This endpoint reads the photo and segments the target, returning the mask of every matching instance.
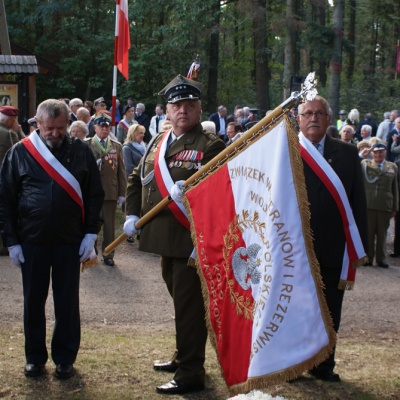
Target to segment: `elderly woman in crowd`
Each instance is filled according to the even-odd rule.
[[[123,149],[123,154],[126,174],[127,180],[135,167],[139,164],[140,160],[145,152],[145,145],[143,141],[146,130],[145,127],[136,123],[131,126],[128,131],[127,136],[124,142]],[[134,241],[133,237],[128,237],[127,241],[133,243]]]
[[[117,126],[117,139],[120,143],[124,144],[127,137],[128,129],[129,131],[130,126],[134,124],[138,124],[138,122],[134,119],[135,115],[135,107],[129,104],[124,107],[123,112],[123,118],[119,122]]]
[[[87,136],[89,132],[88,127],[83,121],[74,121],[71,125],[69,130],[71,137],[76,137],[82,140]]]

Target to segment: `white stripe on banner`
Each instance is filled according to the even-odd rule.
[[[251,350],[252,355],[247,378],[253,378],[280,371],[308,360],[330,343],[322,316],[317,293],[306,250],[290,158],[285,124],[283,121],[248,150],[240,154],[228,163],[229,174],[235,199],[235,207],[243,230],[242,235],[246,244],[249,260],[256,263],[260,262],[258,269],[261,273],[258,283],[252,282],[252,294],[256,304],[253,323]]]

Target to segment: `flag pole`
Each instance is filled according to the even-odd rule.
[[[117,84],[117,75],[118,69],[117,65],[118,37],[118,28],[119,20],[118,22],[119,14],[120,0],[116,0],[115,24],[115,28],[114,49],[114,57],[113,76],[112,99],[112,130],[115,135],[116,106]]]
[[[184,188],[192,187],[196,185],[208,175],[221,167],[235,154],[239,147],[241,149],[248,146],[257,138],[265,133],[265,128],[270,128],[270,125],[275,126],[279,119],[295,105],[305,101],[310,101],[316,96],[317,92],[315,88],[317,81],[315,78],[315,72],[311,72],[307,77],[304,83],[301,92],[293,92],[290,98],[289,98],[247,131],[239,138],[206,164],[199,170],[187,179],[184,183]],[[162,211],[172,200],[170,196],[166,197],[153,208],[139,219],[135,224],[136,229],[140,229]],[[106,247],[103,253],[106,256],[114,250],[117,246],[125,241],[128,236],[123,232],[116,240]]]

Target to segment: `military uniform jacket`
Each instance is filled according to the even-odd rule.
[[[391,162],[385,161],[382,169],[376,164],[374,160],[368,160],[366,159],[362,161],[362,167],[367,200],[367,208],[372,210],[385,211],[389,212],[398,210],[398,170],[397,165]]]
[[[126,180],[125,167],[123,161],[122,150],[122,146],[119,142],[108,137],[107,149],[103,149],[102,146],[96,138],[96,135],[92,138],[88,138],[84,141],[88,144],[92,151],[99,167],[102,185],[105,193],[104,201],[117,201],[119,196],[125,196],[126,186]]]
[[[197,171],[198,166],[204,165],[224,149],[226,145],[214,134],[203,131],[200,122],[166,150],[165,157],[166,163],[173,181],[186,180]],[[142,228],[139,246],[140,250],[155,253],[165,257],[188,258],[193,250],[193,244],[191,240],[190,231],[177,220],[170,210],[166,207],[152,220]],[[163,199],[153,174],[154,168],[154,161],[163,135],[158,135],[150,144],[146,154],[130,176],[128,182],[126,202],[126,209],[127,215],[144,215]],[[143,164],[143,177],[148,177],[143,182],[142,187],[141,174]],[[196,161],[190,161],[196,158]]]
[[[0,123],[0,166],[8,149],[12,147],[13,145],[19,141],[18,137],[12,130],[8,129],[6,125],[2,123]]]

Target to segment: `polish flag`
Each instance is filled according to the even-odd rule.
[[[293,379],[327,358],[335,343],[336,337],[323,294],[318,262],[313,251],[308,204],[297,132],[290,127],[287,131],[285,120],[187,192],[184,202],[189,216],[197,256],[198,270],[201,279],[210,337],[217,352],[223,375],[232,394],[244,393]]]
[[[128,70],[129,68],[128,55],[130,47],[130,33],[129,29],[128,8],[128,4],[127,0],[117,0],[117,19],[115,37],[115,65],[117,65],[118,69],[127,81],[128,79]]]

